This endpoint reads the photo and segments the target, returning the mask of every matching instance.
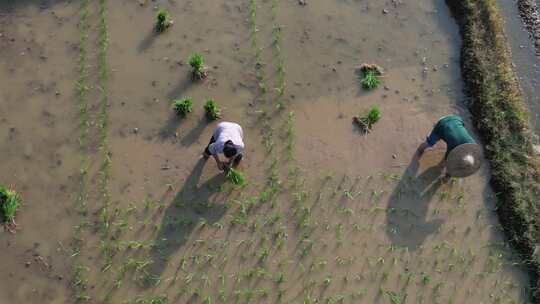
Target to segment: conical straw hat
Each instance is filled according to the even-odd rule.
[[[450,176],[455,177],[466,177],[471,175],[475,173],[481,166],[483,159],[483,155],[481,147],[477,144],[472,144],[469,143],[465,144],[461,144],[449,152],[447,159],[447,172]]]

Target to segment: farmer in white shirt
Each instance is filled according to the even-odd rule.
[[[220,170],[225,170],[226,167],[232,165],[237,165],[242,160],[244,148],[243,135],[243,131],[240,125],[232,122],[220,122],[214,131],[210,141],[203,154],[206,157],[213,156],[216,161],[217,165]],[[226,161],[221,161],[219,154],[225,155]]]

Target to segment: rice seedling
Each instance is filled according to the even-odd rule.
[[[137,304],[166,304],[168,303],[168,299],[166,295],[161,295],[159,296],[150,296],[138,298],[135,302]]]
[[[377,77],[376,73],[373,71],[369,71],[365,72],[362,79],[361,78],[361,83],[364,89],[370,90],[375,88],[379,86],[380,82],[380,81]]]
[[[184,278],[184,283],[187,285],[191,284],[191,282],[192,282],[194,278],[194,274],[192,273],[188,273]]]
[[[204,105],[205,114],[208,120],[212,121],[217,119],[220,118],[221,114],[221,112],[217,105],[213,99],[208,99]]]
[[[353,117],[353,122],[359,127],[362,132],[362,133],[366,134],[370,132],[375,124],[380,120],[381,116],[380,109],[377,107],[372,107],[371,109],[362,116],[357,116]]]
[[[89,270],[89,268],[82,265],[75,265],[73,269],[73,277],[72,286],[76,287],[80,287],[81,289],[85,289],[87,285],[87,280],[85,276],[86,274]]]
[[[331,284],[332,281],[332,277],[330,276],[326,276],[323,281],[323,284],[327,286]]]
[[[81,302],[87,302],[91,300],[91,297],[88,295],[84,293],[81,293],[76,296],[76,301]]]
[[[294,112],[291,111],[288,115],[286,124],[287,128],[286,132],[287,136],[287,142],[286,146],[287,154],[288,159],[292,159],[293,152],[294,146],[295,133],[294,128]]]
[[[389,299],[391,304],[400,304],[404,303],[405,299],[403,296],[403,298],[396,293],[387,291],[386,293]]]
[[[173,21],[171,18],[170,14],[167,10],[163,9],[160,9],[156,17],[156,24],[155,29],[156,27],[156,32],[160,33],[164,31],[168,28],[173,25]]]
[[[140,272],[144,270],[146,267],[153,263],[153,261],[149,259],[147,260],[138,260],[133,258],[129,258],[122,266],[122,271],[127,271],[132,270],[136,272]]]
[[[286,275],[282,272],[280,272],[276,275],[275,280],[275,281],[277,284],[281,284],[285,282],[286,281],[285,276]]]
[[[190,98],[181,98],[183,99],[178,99],[173,101],[172,105],[178,116],[185,117],[188,113],[192,112],[193,106],[193,100]]]
[[[79,57],[79,77],[77,84],[78,97],[81,132],[79,136],[79,145],[82,151],[86,151],[88,143],[87,143],[90,126],[89,122],[87,93],[90,89],[88,82],[88,50],[89,26],[88,22],[89,10],[89,0],[83,0],[82,2],[79,26],[80,32],[79,48],[80,52]],[[80,188],[77,198],[77,203],[80,210],[81,214],[86,215],[87,211],[87,201],[88,197],[87,193],[88,173],[89,162],[88,155],[84,152],[81,162],[81,169],[80,167],[81,177],[79,186]]]
[[[312,298],[309,294],[306,294],[304,297],[303,302],[301,303],[306,304],[311,304],[318,303],[318,299],[316,299]]]
[[[197,80],[201,80],[207,78],[208,74],[204,65],[204,59],[202,55],[198,53],[194,53],[188,58],[188,62],[192,69],[192,75],[193,79]]]
[[[161,282],[161,277],[156,275],[154,275],[145,271],[143,271],[143,273],[136,279],[140,286],[143,287],[154,286],[158,286]]]
[[[267,247],[263,248],[262,248],[258,254],[258,257],[261,262],[264,262],[269,257],[270,253],[269,248],[265,248]]]
[[[361,79],[360,81],[363,88],[367,90],[371,90],[376,88],[380,85],[380,81],[379,78],[382,74],[382,68],[374,64],[362,64],[359,69],[359,70],[361,74]]]
[[[326,303],[331,304],[343,303],[345,299],[345,296],[343,295],[335,295],[330,297],[329,296],[326,300]]]
[[[207,296],[207,298],[206,296],[202,303],[205,304],[211,304],[213,303],[212,300],[211,296]]]
[[[20,196],[17,192],[12,189],[0,186],[0,220],[3,224],[6,230],[12,233],[14,233],[17,225],[15,221],[15,216],[21,204]]]
[[[207,274],[203,274],[200,279],[204,287],[209,287],[210,285],[210,280]]]
[[[245,177],[244,174],[239,171],[229,167],[226,171],[225,173],[227,180],[235,185],[242,186],[244,186],[247,182]]]

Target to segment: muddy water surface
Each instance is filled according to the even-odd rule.
[[[443,1],[388,2],[370,1],[309,1],[305,7],[294,1],[141,1],[92,1],[89,6],[89,79],[92,88],[88,98],[93,138],[87,150],[79,150],[80,121],[74,79],[78,79],[80,3],[58,2],[10,4],[1,17],[5,25],[15,18],[22,20],[11,27],[2,26],[2,83],[11,83],[2,90],[1,114],[4,133],[5,172],[14,172],[1,180],[20,189],[26,202],[18,218],[22,229],[16,236],[2,234],[1,240],[9,249],[1,254],[8,272],[2,272],[2,301],[40,303],[38,297],[49,297],[51,303],[87,302],[134,303],[166,298],[172,303],[523,303],[527,278],[505,243],[494,210],[493,194],[487,185],[488,166],[471,178],[443,182],[439,165],[445,148],[439,145],[419,160],[413,153],[440,115],[459,112],[469,119],[463,110],[459,69],[459,35]],[[232,187],[217,170],[214,162],[199,159],[216,123],[205,120],[202,105],[207,98],[214,98],[222,108],[223,119],[242,123],[248,152],[240,167],[250,182],[243,188]],[[362,90],[354,68],[365,61],[380,64],[385,70],[382,86],[372,92]],[[81,217],[74,206],[79,189],[81,159],[85,154],[92,160],[87,190],[89,212]],[[383,117],[368,136],[360,134],[351,123],[352,117],[377,104]],[[195,51],[203,53],[210,76],[203,82],[192,82],[186,58]],[[106,65],[99,61],[100,3],[105,3],[109,40]],[[152,29],[157,7],[168,8],[175,22],[172,28],[157,36]],[[173,115],[170,100],[187,96],[195,100],[194,110],[184,120]],[[71,257],[74,226],[83,224],[77,235],[83,240],[79,255]],[[106,127],[96,122],[103,116],[99,106],[104,92],[108,99]],[[103,151],[110,151],[111,167],[104,185]],[[107,141],[100,140],[99,129],[107,133]],[[109,72],[107,79],[99,75],[101,67]],[[40,255],[51,267],[42,269]]]
[[[69,268],[64,263],[72,234],[72,228],[78,221],[71,207],[74,200],[76,168],[78,164],[76,108],[73,103],[73,80],[76,76],[75,63],[78,53],[74,47],[78,38],[78,32],[75,26],[78,22],[77,5],[58,5],[55,10],[45,9],[28,1],[22,1],[20,5],[2,3],[0,7],[0,81],[2,85],[0,101],[1,153],[4,160],[0,166],[3,173],[1,179],[2,184],[11,185],[21,193],[24,204],[17,218],[20,230],[15,236],[3,232],[0,238],[2,245],[2,266],[0,294],[0,303],[63,303],[69,300],[70,294],[67,285]]]

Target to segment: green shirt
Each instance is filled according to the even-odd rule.
[[[456,115],[444,116],[446,117],[441,118],[435,126],[430,135],[428,136],[426,141],[429,146],[433,146],[437,142],[441,140],[445,141],[447,145],[447,149],[446,156],[453,149],[458,146],[462,144],[469,143],[476,143],[465,127],[463,120],[460,116]]]

